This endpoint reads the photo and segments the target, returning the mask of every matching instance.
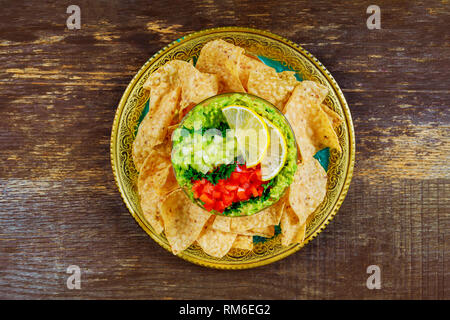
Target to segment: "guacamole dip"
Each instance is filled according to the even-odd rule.
[[[254,214],[270,206],[279,200],[288,186],[293,182],[293,178],[297,168],[297,152],[295,139],[292,131],[286,119],[274,106],[262,99],[249,94],[233,93],[227,93],[210,98],[195,107],[188,113],[175,131],[173,137],[172,162],[177,181],[191,199],[212,213],[229,216],[242,216]],[[259,164],[255,166],[247,167],[243,156],[239,151],[237,139],[222,111],[226,106],[241,106],[251,110],[262,119],[268,120],[279,129],[286,143],[286,159],[283,166],[272,179],[264,181],[261,177],[261,168]]]

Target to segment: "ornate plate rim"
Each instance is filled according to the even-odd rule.
[[[343,94],[339,86],[331,74],[321,62],[310,53],[299,45],[283,37],[267,31],[254,28],[244,27],[229,26],[204,29],[186,35],[172,42],[161,49],[157,52],[142,66],[129,83],[122,96],[117,107],[112,127],[110,143],[110,153],[112,169],[116,186],[119,190],[121,197],[129,212],[144,231],[157,243],[171,253],[170,248],[157,238],[146,225],[132,208],[125,194],[116,169],[117,162],[117,134],[120,117],[125,107],[125,103],[129,96],[137,81],[147,69],[147,67],[161,56],[168,50],[178,44],[186,42],[200,35],[207,33],[239,32],[248,33],[253,33],[275,39],[290,47],[303,56],[315,65],[331,85],[337,96],[344,112],[349,134],[349,160],[345,179],[340,193],[331,211],[326,218],[303,243],[295,245],[288,250],[277,255],[260,261],[252,262],[245,262],[241,264],[226,264],[205,262],[198,259],[193,258],[181,252],[177,257],[192,263],[205,267],[232,270],[247,269],[266,265],[283,259],[290,255],[295,253],[311,241],[316,238],[318,234],[324,230],[337,213],[343,202],[347,194],[353,174],[355,159],[355,137],[353,123],[349,107]]]

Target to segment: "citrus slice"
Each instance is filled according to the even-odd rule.
[[[268,129],[264,119],[252,110],[244,106],[232,105],[221,109],[231,129],[235,130],[235,134],[238,148],[245,160],[247,167],[253,167],[259,164],[263,158],[267,150],[270,143],[270,138]]]
[[[262,180],[265,181],[270,180],[276,176],[280,172],[284,165],[287,157],[287,147],[285,139],[279,128],[271,122],[265,119],[264,120],[269,130],[270,138],[270,145],[265,155],[262,160],[261,164],[261,168]]]

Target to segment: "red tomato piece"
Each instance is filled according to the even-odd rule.
[[[259,181],[262,181],[262,176],[261,169],[259,169],[255,171],[255,173]]]
[[[251,195],[252,193],[253,197],[258,197],[259,195],[259,194],[256,187],[253,185],[250,187]]]
[[[221,199],[222,197],[222,193],[216,190],[215,189],[212,193],[213,198],[216,199]]]
[[[225,206],[223,202],[221,201],[217,202],[216,202],[213,207],[214,209],[215,210],[219,212],[223,212],[223,211],[225,208]]]
[[[262,186],[258,186],[260,187],[257,187],[257,191],[259,196],[262,196],[264,189]]]
[[[206,204],[204,205],[212,205],[214,204],[214,200],[207,195],[207,194],[204,193],[198,198]]]
[[[249,180],[247,174],[241,174],[239,178],[239,180],[240,184],[243,184]]]
[[[204,208],[208,211],[211,211],[213,209],[212,205],[210,205],[204,204]]]
[[[225,189],[229,191],[234,191],[238,189],[238,185],[231,184],[227,184],[226,186],[225,184]]]
[[[228,194],[224,194],[223,197],[223,202],[225,206],[226,207],[230,206],[233,202],[234,198],[234,194],[230,193]]]
[[[211,195],[214,190],[214,186],[209,182],[208,182],[204,185],[203,189],[203,193],[206,193]]]
[[[195,199],[198,199],[200,196],[200,192],[197,190],[193,188],[193,194]]]
[[[241,188],[238,188],[237,192],[237,196],[240,201],[242,201],[247,200],[247,196],[246,191],[245,189],[240,187]]]
[[[231,173],[230,179],[233,181],[239,182],[240,178],[240,173],[239,173],[235,171]]]

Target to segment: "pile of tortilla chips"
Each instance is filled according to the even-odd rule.
[[[196,66],[188,62],[176,60],[168,62],[150,75],[143,87],[150,91],[149,111],[139,127],[132,150],[135,167],[139,171],[138,186],[141,207],[145,218],[157,234],[164,232],[174,254],[178,254],[196,242],[209,255],[220,258],[227,254],[231,248],[253,250],[253,236],[273,237],[277,225],[281,226],[281,243],[286,246],[304,241],[307,219],[322,202],[326,194],[327,174],[313,155],[325,146],[341,151],[336,131],[343,121],[339,115],[322,103],[329,92],[326,87],[313,81],[297,81],[294,72],[286,71],[279,73],[252,56],[246,54],[244,49],[222,40],[216,40],[206,43],[201,51]],[[171,134],[188,111],[205,99],[223,92],[247,92],[263,98],[272,103],[285,114],[295,134],[299,152],[299,166],[288,192],[274,205],[252,216],[240,217],[216,216],[194,204],[177,185],[171,164]]]

